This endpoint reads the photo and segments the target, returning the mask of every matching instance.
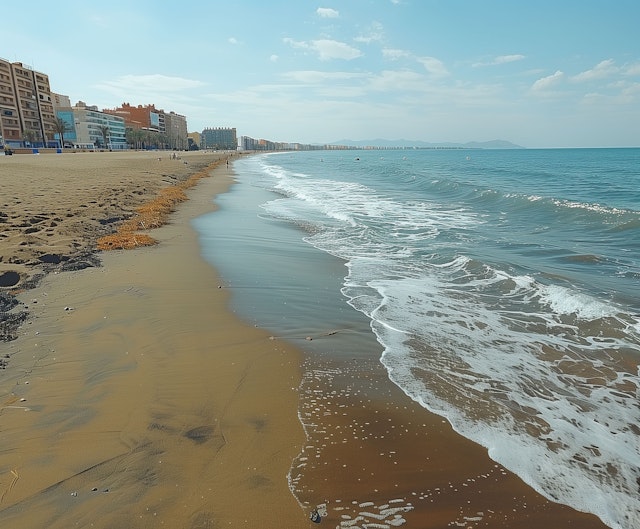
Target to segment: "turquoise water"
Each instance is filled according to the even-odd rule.
[[[640,149],[588,149],[580,150],[498,150],[322,151],[250,156],[234,163],[239,183],[217,201],[220,211],[196,220],[204,252],[234,291],[234,307],[243,317],[278,334],[296,338],[340,328],[351,332],[331,354],[377,354],[392,380],[413,400],[446,418],[459,433],[488,448],[492,458],[514,472],[547,497],[599,516],[608,526],[629,528],[640,526],[638,487],[640,478]]]

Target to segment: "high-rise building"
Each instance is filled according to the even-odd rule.
[[[15,92],[11,63],[0,58],[0,145],[5,144],[15,147],[19,147],[22,137],[22,133]]]
[[[49,79],[45,73],[37,72],[19,62],[10,62],[0,58],[0,141],[12,147],[55,147],[54,130],[55,118]]]
[[[180,150],[188,150],[188,139],[187,122],[186,117],[172,111],[164,114],[164,119],[165,133],[169,149]]]
[[[220,127],[216,128],[206,128],[202,131],[201,138],[201,148],[205,149],[226,150],[237,150],[238,145],[236,132],[236,128],[227,128]]]

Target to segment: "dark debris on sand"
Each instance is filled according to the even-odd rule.
[[[96,252],[84,250],[74,255],[68,256],[53,254],[47,254],[40,257],[37,263],[29,263],[29,267],[35,272],[27,279],[19,283],[16,287],[0,290],[0,342],[8,342],[17,339],[19,327],[27,320],[29,314],[16,298],[16,293],[35,288],[48,273],[80,270],[91,267],[101,267],[101,262]],[[5,369],[8,364],[8,355],[0,359],[0,369]]]

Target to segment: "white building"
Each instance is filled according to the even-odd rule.
[[[99,111],[97,106],[88,106],[80,100],[74,107],[56,107],[56,115],[64,120],[67,125],[68,131],[64,133],[64,146],[89,149],[123,150],[128,148],[125,130],[125,121],[123,117]],[[55,138],[60,139],[57,134]]]

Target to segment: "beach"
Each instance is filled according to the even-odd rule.
[[[283,340],[242,321],[228,309],[231,290],[203,258],[191,220],[214,209],[213,197],[228,190],[234,176],[223,162],[187,191],[188,200],[179,205],[166,224],[149,232],[159,244],[127,251],[95,252],[96,240],[112,231],[147,200],[227,155],[182,153],[180,161],[152,153],[66,153],[62,155],[16,156],[0,160],[0,179],[4,183],[0,273],[15,272],[21,277],[15,285],[1,288],[20,302],[10,312],[25,314],[7,332],[14,339],[0,343],[5,364],[0,372],[0,521],[12,527],[145,527],[311,527],[310,512],[318,505],[328,527],[443,527],[604,528],[597,518],[549,501],[489,458],[485,449],[455,433],[446,421],[413,402],[391,382],[380,362],[357,357],[338,360],[307,354],[305,340]],[[372,474],[384,487],[368,485]],[[313,336],[313,343],[334,338]]]
[[[101,253],[102,266],[47,274],[38,286],[17,295],[30,314],[15,340],[0,345],[10,359],[0,378],[0,521],[13,527],[185,527],[270,526],[265,516],[291,527],[305,523],[305,516],[288,490],[287,473],[304,437],[296,413],[299,372],[298,353],[241,322],[225,311],[227,293],[210,267],[200,259],[195,233],[189,228],[189,219],[213,208],[211,198],[231,183],[222,164],[215,176],[202,182],[164,227],[153,231],[159,245],[131,251]],[[68,164],[80,163],[70,155],[46,160],[35,188],[56,190],[44,211],[58,207],[56,196],[77,195],[88,199],[94,186],[117,188],[125,208],[138,202],[125,199],[142,184],[151,192],[188,173],[187,165],[132,154],[128,157],[140,173],[128,173],[127,163],[115,170],[105,153],[81,162],[79,170],[95,164],[92,181],[73,181]],[[188,157],[191,172],[215,157]],[[56,182],[58,162],[70,183]],[[36,214],[42,205],[28,204],[28,215]],[[21,177],[13,191],[30,187]],[[25,207],[31,195],[25,192]]]

